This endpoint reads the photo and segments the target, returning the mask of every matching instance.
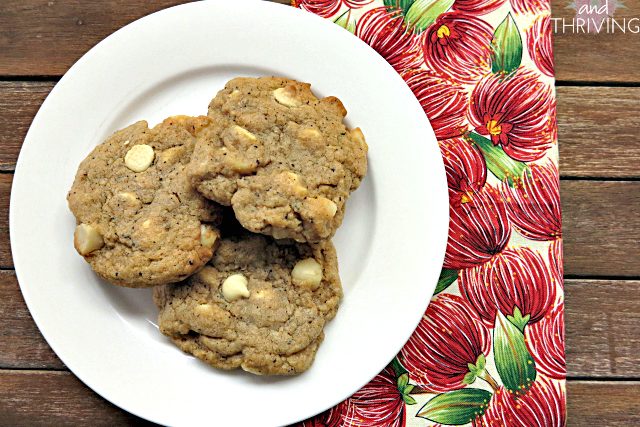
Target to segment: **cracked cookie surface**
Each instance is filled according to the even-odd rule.
[[[94,149],[80,164],[72,187],[67,196],[68,204],[78,223],[74,237],[74,246],[99,276],[116,285],[131,287],[147,287],[180,281],[202,268],[212,256],[218,235],[217,225],[220,215],[220,207],[203,197],[191,187],[184,171],[194,149],[196,134],[211,124],[211,119],[205,116],[197,117],[175,116],[150,129],[145,121],[138,122],[115,133]]]
[[[155,288],[154,300],[160,311],[158,322],[159,328],[181,349],[215,367],[228,370],[238,368],[259,375],[291,375],[301,373],[309,368],[322,341],[324,324],[334,317],[342,294],[335,249],[329,240],[316,245],[288,242],[276,242],[272,238],[246,233],[222,238],[214,257],[204,269],[184,282]],[[228,294],[225,288],[230,282],[234,289],[241,288],[243,292]]]
[[[316,98],[308,84],[282,78],[268,77],[264,78],[237,78],[229,81],[210,103],[208,113],[215,123],[200,134],[187,172],[195,188],[208,198],[226,206],[232,206],[236,216],[242,225],[249,231],[270,235],[278,239],[291,238],[299,242],[316,242],[331,237],[342,222],[346,199],[359,185],[367,170],[367,144],[359,128],[349,129],[342,123],[347,111],[336,97]]]

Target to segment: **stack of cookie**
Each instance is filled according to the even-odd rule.
[[[144,120],[117,132],[97,147],[81,164],[67,199],[78,224],[74,236],[74,246],[100,277],[116,285],[131,287],[154,287],[154,300],[160,310],[158,326],[181,349],[220,369],[240,369],[257,374],[293,375],[307,370],[323,338],[323,327],[335,314],[342,294],[335,250],[330,239],[342,222],[346,199],[359,185],[366,172],[367,145],[360,129],[347,129],[343,122],[346,111],[337,97],[315,98],[309,86],[289,79],[271,78],[234,78],[211,100],[207,117],[172,116],[150,130]]]

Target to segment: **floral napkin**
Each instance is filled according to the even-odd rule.
[[[418,98],[435,131],[445,163],[450,199],[450,224],[448,244],[443,268],[435,293],[417,329],[392,363],[357,393],[335,407],[303,423],[307,426],[406,426],[462,425],[485,426],[564,426],[566,418],[565,385],[563,276],[555,97],[549,0],[296,0],[293,5],[333,21],[369,44],[397,70]]]

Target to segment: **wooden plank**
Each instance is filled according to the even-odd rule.
[[[638,397],[640,393],[640,382],[615,382],[605,381],[601,382],[589,381],[568,381],[568,407],[567,426],[592,426],[625,427],[640,425],[640,412],[638,408],[640,404]]]
[[[146,422],[120,409],[103,399],[83,384],[71,372],[33,371],[20,371],[0,370],[0,424],[10,426],[94,425],[99,426],[130,425],[155,425]]]
[[[152,2],[141,0],[130,1],[120,0],[105,2],[97,0],[49,1],[27,0],[6,0],[0,3],[0,75],[17,76],[44,75],[58,76],[63,74],[83,53],[105,37],[126,24],[148,14],[182,2],[178,0],[164,0]],[[640,60],[640,37],[628,31],[623,34],[575,34],[558,32],[555,36],[555,52],[557,76],[559,80],[572,81],[601,81],[638,82],[640,77],[634,67]],[[640,0],[625,0],[626,9],[619,9],[615,15],[616,19],[631,18],[640,15]],[[554,17],[570,19],[575,15],[575,11],[567,8],[568,0],[552,0]],[[277,1],[286,4],[286,0]]]
[[[13,264],[10,247],[9,230],[9,202],[10,192],[13,175],[9,174],[0,174],[0,268],[12,268]]]
[[[0,123],[0,171],[11,171],[15,169],[15,164],[24,139],[34,117],[45,98],[54,86],[54,82],[0,82],[0,115],[3,119]]]
[[[613,281],[572,279],[565,281],[565,327],[567,371],[569,377],[640,378],[640,314],[640,281],[629,281],[617,280]]]
[[[565,249],[565,272],[570,275],[591,276],[640,276],[640,266],[637,262],[640,257],[640,201],[640,181],[565,181],[561,182],[561,195],[563,210]],[[9,244],[8,207],[12,174],[0,174],[0,267],[11,268],[12,264]]]
[[[185,2],[177,0],[157,0],[152,2],[141,0],[116,0],[107,2],[98,0],[73,0],[67,1],[49,0],[3,0],[0,4],[0,74],[9,76],[32,75],[60,76],[81,56],[94,45],[110,34],[127,24],[148,14]]]
[[[637,261],[640,257],[640,187],[640,181],[561,181],[561,197],[563,212],[563,232],[565,255],[565,274],[585,276],[640,276],[640,266]]]
[[[640,177],[640,110],[638,103],[640,96],[640,88],[586,87],[557,87],[558,109],[558,126],[561,176],[584,177],[614,177],[619,178]]]
[[[637,70],[637,65],[640,61],[640,38],[638,34],[638,20],[631,19],[640,17],[640,0],[626,0],[622,2],[625,7],[617,9],[614,14],[615,21],[621,24],[626,17],[628,25],[624,34],[616,27],[615,33],[607,33],[606,29],[597,34],[591,33],[573,33],[569,27],[562,31],[562,21],[558,21],[558,30],[554,34],[554,50],[556,77],[559,81],[602,82],[615,82],[636,83],[640,81],[640,75]],[[570,25],[577,12],[573,9],[569,8],[570,0],[552,0],[552,14],[554,18],[564,19],[565,24]],[[609,6],[615,3],[609,0]]]
[[[558,119],[561,156],[561,175],[567,177],[617,177],[621,178],[640,177],[640,118],[637,101],[640,97],[640,88],[590,87],[558,87]],[[53,86],[54,82],[0,82],[0,117],[6,118],[0,124],[0,170],[7,171],[14,170],[18,154],[23,140],[34,116],[44,99]]]
[[[640,281],[613,281],[572,279],[566,281],[566,329],[568,372],[569,377],[640,378],[640,331],[637,327],[640,322],[640,301],[636,296],[640,294]],[[63,369],[64,365],[51,350],[38,331],[23,300],[13,271],[1,271],[0,276],[0,301],[4,301],[0,308],[0,324],[4,325],[0,332],[0,368],[25,369]]]
[[[14,271],[0,271],[0,323],[2,327],[0,331],[0,368],[33,369],[62,369],[66,366],[60,361],[41,335],[28,310],[19,289],[17,280]]]
[[[142,420],[121,410],[98,396],[68,372],[34,371],[6,371],[0,371],[0,417],[3,425],[27,425],[31,426],[48,425],[129,425],[138,424],[151,425]],[[568,425],[584,426],[588,425],[625,426],[638,425],[640,421],[640,412],[637,411],[640,382],[588,381],[568,381]]]

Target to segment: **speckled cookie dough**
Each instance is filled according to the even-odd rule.
[[[185,282],[154,288],[154,300],[160,311],[158,323],[161,331],[170,338],[178,347],[217,368],[229,370],[239,368],[258,375],[288,375],[299,374],[309,368],[322,341],[324,324],[334,317],[342,294],[335,250],[329,240],[315,245],[276,241],[267,236],[245,234],[222,238],[214,257],[206,267]]]
[[[78,224],[74,234],[74,246],[99,276],[116,285],[131,287],[147,287],[180,281],[202,268],[211,258],[219,235],[216,227],[220,214],[220,207],[206,199],[192,188],[184,171],[193,151],[196,135],[210,124],[211,119],[205,116],[198,117],[176,116],[167,119],[151,130],[143,120],[117,132],[93,150],[80,165],[72,187],[67,197],[70,209],[75,216]]]
[[[208,113],[215,123],[200,134],[187,172],[196,189],[210,199],[233,208],[236,216],[242,225],[250,231],[270,235],[278,239],[291,238],[299,242],[316,242],[331,237],[342,222],[346,199],[359,185],[367,170],[367,144],[359,128],[347,129],[343,122],[347,110],[336,97],[316,98],[310,89],[310,85],[286,79],[270,78],[236,78],[227,83],[210,104]]]

